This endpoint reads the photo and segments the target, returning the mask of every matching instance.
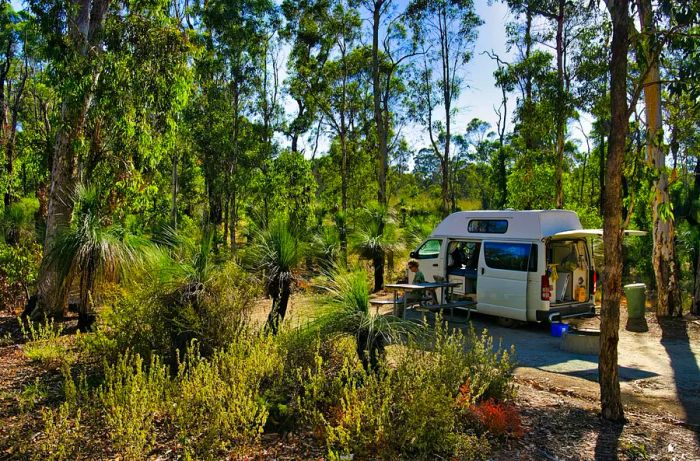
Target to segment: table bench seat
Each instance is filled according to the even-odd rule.
[[[380,306],[390,305],[394,306],[396,304],[403,304],[404,300],[400,298],[396,300],[396,302],[392,299],[370,299],[369,302],[371,305],[375,306],[377,314],[378,313]],[[434,300],[432,299],[434,298],[427,296],[423,297],[417,298],[412,298],[407,305],[409,306],[417,304],[423,305],[425,302]]]
[[[470,320],[471,312],[477,310],[476,307],[477,303],[473,301],[465,300],[463,301],[457,301],[445,303],[446,304],[430,305],[425,306],[422,308],[432,312],[438,312],[448,310],[450,311],[450,316],[454,318],[454,312],[457,311],[467,312],[467,320]]]

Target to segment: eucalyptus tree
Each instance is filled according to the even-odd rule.
[[[522,57],[524,86],[521,117],[530,117],[534,106],[533,91],[534,69],[531,65],[537,62],[534,58],[544,52],[532,45],[543,45],[554,50],[555,64],[548,79],[544,94],[549,109],[546,116],[550,118],[553,131],[555,202],[557,208],[564,207],[564,191],[563,182],[565,159],[565,150],[568,121],[574,116],[577,104],[573,94],[579,79],[578,70],[575,66],[577,50],[583,43],[591,38],[591,31],[597,31],[597,18],[600,14],[593,3],[576,2],[564,0],[508,0],[508,5],[515,14],[526,17],[524,28],[511,28],[511,33],[517,36],[522,33],[524,52]],[[542,18],[546,27],[533,31],[533,19]],[[524,133],[527,148],[532,147],[530,134]]]
[[[313,103],[323,117],[324,124],[337,141],[340,153],[340,174],[341,178],[340,199],[339,230],[343,263],[347,264],[348,231],[347,227],[349,164],[355,139],[350,139],[359,133],[359,123],[364,107],[364,77],[366,56],[359,47],[361,21],[358,12],[343,0],[338,0],[328,5],[319,29],[328,48],[328,56],[317,69],[321,76],[320,80],[312,77],[305,73],[297,75],[301,83],[313,99]]]
[[[471,60],[474,43],[477,37],[477,28],[481,23],[472,0],[413,0],[408,5],[407,14],[413,33],[414,46],[419,54],[412,84],[413,92],[410,113],[413,119],[422,125],[427,132],[434,155],[440,160],[442,178],[441,187],[442,214],[446,216],[455,205],[451,203],[449,185],[452,138],[452,123],[457,110],[454,106],[463,86],[463,72],[466,65]],[[440,114],[435,113],[440,106]]]
[[[254,195],[260,198],[262,205],[262,211],[259,215],[262,226],[266,227],[270,221],[271,203],[274,199],[275,189],[271,180],[274,159],[279,155],[280,147],[275,140],[274,134],[282,128],[284,109],[282,103],[283,82],[280,77],[282,52],[282,40],[280,36],[280,29],[279,16],[274,10],[268,23],[266,34],[262,38],[259,62],[260,67],[259,72],[255,79],[256,92],[255,101],[255,108],[252,118],[255,130],[258,134],[259,144],[254,155],[255,160],[257,177],[253,183]]]
[[[228,210],[229,217],[226,226],[230,225],[231,245],[233,251],[236,247],[236,231],[239,215],[243,180],[248,174],[241,170],[245,156],[252,153],[243,150],[250,134],[245,131],[251,128],[250,119],[254,115],[263,65],[266,61],[271,29],[276,22],[277,11],[274,2],[267,0],[240,0],[235,2],[216,0],[205,2],[201,5],[202,31],[207,52],[206,60],[201,63],[211,80],[204,80],[206,91],[212,91],[226,102],[223,107],[230,106],[225,117],[228,118],[230,147],[224,151],[214,150],[213,155],[225,157],[221,160],[222,170],[209,170],[208,182],[210,189],[220,189],[223,196],[216,194],[210,200],[210,220],[221,221],[222,208]],[[205,67],[211,65],[211,71]]]
[[[603,279],[604,296],[601,307],[601,346],[599,366],[602,417],[614,421],[624,421],[624,412],[621,401],[617,348],[619,340],[619,312],[621,295],[622,263],[622,190],[621,185],[624,158],[629,130],[629,109],[627,95],[629,32],[631,22],[628,0],[605,0],[612,22],[611,58],[610,62],[611,122],[606,168],[604,222],[604,253],[605,275]]]
[[[56,239],[62,229],[69,225],[73,207],[72,195],[75,184],[74,172],[77,154],[76,148],[84,136],[85,124],[101,74],[103,51],[103,29],[106,17],[109,13],[110,0],[77,0],[69,2],[30,2],[32,9],[37,16],[42,29],[54,46],[48,51],[59,76],[60,92],[63,97],[60,125],[54,146],[44,248],[44,255],[51,253]],[[38,310],[53,315],[62,315],[66,295],[56,270],[44,264],[39,274],[38,287]]]
[[[393,0],[365,0],[360,2],[371,16],[371,65],[370,72],[372,91],[372,104],[374,123],[374,135],[377,169],[377,200],[380,206],[386,207],[388,203],[387,180],[390,157],[391,132],[396,122],[400,94],[404,91],[402,74],[408,60],[416,54],[411,48],[404,22],[406,18],[405,13]]]
[[[596,204],[602,217],[604,205],[605,169],[605,157],[608,129],[610,123],[609,90],[609,71],[611,28],[610,19],[602,15],[591,17],[599,27],[590,27],[581,31],[582,35],[578,41],[575,54],[571,58],[576,72],[578,83],[573,91],[577,106],[595,118],[591,133],[584,136],[591,140],[595,146],[592,150],[592,158],[588,159],[592,167],[593,161],[597,161],[597,178],[591,174],[590,198],[597,197]],[[598,189],[596,194],[593,185],[594,177],[597,181]]]
[[[322,26],[326,19],[330,2],[326,0],[285,0],[282,4],[281,8],[286,20],[285,25],[281,32],[283,37],[291,43],[291,47],[287,64],[288,74],[286,81],[288,95],[293,99],[297,106],[296,114],[287,123],[285,134],[289,137],[292,151],[296,153],[299,149],[299,138],[310,131],[319,118],[319,111],[315,94],[320,88],[323,75],[321,70],[330,56],[334,43],[331,37],[327,36]]]
[[[685,79],[683,67],[696,51],[678,50],[672,43],[668,51],[663,57],[663,67],[672,83],[664,94],[665,98],[664,111],[666,122],[670,128],[668,144],[677,186],[672,189],[673,216],[675,224],[678,228],[678,241],[688,240],[696,259],[689,261],[693,264],[694,286],[690,312],[696,315],[700,314],[700,151],[700,107],[697,103],[697,97],[700,93],[700,84],[696,79]]]
[[[186,65],[188,36],[177,28],[168,13],[167,5],[161,3],[101,0],[77,0],[68,2],[29,2],[45,41],[45,57],[51,69],[51,83],[62,105],[51,156],[51,183],[48,201],[44,255],[51,254],[59,234],[70,225],[74,201],[74,189],[80,176],[90,169],[88,164],[93,163],[93,167],[111,165],[104,153],[126,161],[116,163],[134,170],[147,163],[141,155],[151,149],[139,141],[161,137],[164,125],[179,103],[171,104],[173,81],[167,79],[182,75],[173,71]],[[34,314],[61,315],[66,299],[66,288],[55,267],[45,258],[40,271],[38,285],[38,307]],[[119,121],[110,133],[109,143],[102,136],[104,124]],[[128,157],[138,145],[139,155]],[[128,103],[119,105],[120,98],[128,99]],[[175,100],[181,101],[182,93]]]
[[[496,135],[491,129],[490,124],[475,117],[468,123],[464,134],[455,137],[457,152],[452,163],[451,174],[453,201],[458,197],[479,199],[481,209],[489,209],[494,208],[495,194],[501,180],[500,171],[501,164],[505,170],[505,156],[500,155],[506,151],[494,139]]]
[[[664,138],[662,89],[664,77],[662,73],[661,64],[663,54],[675,48],[686,55],[697,51],[697,38],[692,38],[700,25],[700,9],[695,5],[666,1],[653,3],[649,0],[638,0],[636,4],[640,28],[639,35],[634,37],[634,44],[640,73],[634,93],[643,92],[646,118],[646,136],[647,158],[654,171],[652,203],[653,237],[654,242],[652,260],[657,290],[657,316],[682,315],[682,302],[680,294],[680,268],[677,263],[676,240],[676,225],[674,221],[670,189],[673,181],[669,176],[666,165],[666,158],[668,151]],[[687,84],[681,78],[679,82],[671,84],[677,89]],[[688,69],[687,64],[681,64],[677,67]]]

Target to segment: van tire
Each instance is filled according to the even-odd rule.
[[[503,317],[498,317],[498,325],[507,328],[516,328],[518,327],[523,323],[515,319]]]

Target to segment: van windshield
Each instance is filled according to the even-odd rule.
[[[441,244],[442,241],[439,239],[430,239],[425,242],[418,250],[416,253],[418,259],[430,259],[438,257],[440,252]]]

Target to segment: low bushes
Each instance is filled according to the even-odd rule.
[[[209,457],[226,450],[255,443],[262,432],[268,416],[268,407],[263,395],[266,390],[272,388],[282,374],[284,366],[273,338],[245,332],[224,350],[218,351],[208,359],[204,359],[196,352],[189,353],[178,374],[174,409],[172,417],[187,453],[194,454],[197,458]]]
[[[63,332],[63,327],[57,324],[51,319],[46,319],[42,322],[34,322],[30,320],[23,320],[18,317],[18,321],[23,338],[25,342],[22,347],[25,354],[32,360],[41,363],[50,368],[57,368],[64,363],[72,363],[76,359],[74,351],[70,347],[69,342],[65,337],[61,336]]]
[[[173,343],[163,304],[139,304],[129,298],[120,300],[135,317],[128,319],[118,306],[105,318],[98,331],[80,337],[88,352],[109,350],[100,371],[75,383],[69,371],[65,371],[64,401],[55,408],[42,410],[45,428],[29,449],[35,458],[68,459],[96,457],[82,441],[89,440],[110,456],[135,460],[156,456],[167,450],[184,459],[218,459],[252,450],[264,432],[294,432],[312,435],[332,460],[351,454],[357,459],[433,459],[437,456],[460,459],[488,459],[491,444],[501,438],[522,435],[518,411],[511,403],[513,396],[511,352],[495,347],[490,337],[470,330],[465,333],[448,331],[441,321],[425,334],[395,338],[375,367],[362,366],[353,335],[325,336],[317,328],[287,329],[275,336],[251,330],[241,324],[222,334],[199,339],[202,330],[191,340],[185,353]],[[65,431],[68,437],[57,443],[57,431]],[[152,350],[166,350],[167,354],[155,354]]]
[[[167,370],[157,358],[153,358],[147,369],[140,356],[128,353],[118,358],[114,365],[105,364],[104,371],[105,375],[104,382],[97,390],[95,399],[102,409],[105,423],[111,441],[115,450],[123,455],[124,459],[135,460],[143,459],[153,446],[155,439],[155,420],[167,410],[165,404],[169,399],[171,391]]]
[[[204,356],[209,356],[216,350],[224,347],[236,338],[246,323],[249,307],[258,293],[248,281],[245,272],[238,266],[232,263],[211,269],[195,277],[188,273],[190,268],[167,258],[156,263],[150,274],[146,275],[126,291],[112,294],[101,314],[96,333],[84,338],[84,345],[89,353],[113,361],[120,352],[130,350],[149,360],[152,353],[156,351],[173,370],[177,368],[178,351],[182,354],[193,340],[197,341],[199,353]]]
[[[392,366],[385,366],[378,372],[368,371],[349,360],[345,360],[343,368],[334,375],[328,376],[321,357],[317,356],[315,367],[301,376],[300,385],[303,390],[299,402],[299,411],[325,441],[332,458],[351,453],[362,457],[392,459],[402,455],[414,459],[431,459],[437,456],[465,456],[469,459],[485,459],[488,454],[488,442],[481,439],[488,434],[499,436],[508,434],[517,435],[514,431],[502,430],[489,420],[482,421],[483,403],[507,402],[514,394],[511,379],[512,365],[509,352],[492,349],[491,339],[486,334],[478,336],[472,330],[465,336],[460,333],[448,333],[438,321],[433,348],[427,349],[417,344],[392,348]]]

